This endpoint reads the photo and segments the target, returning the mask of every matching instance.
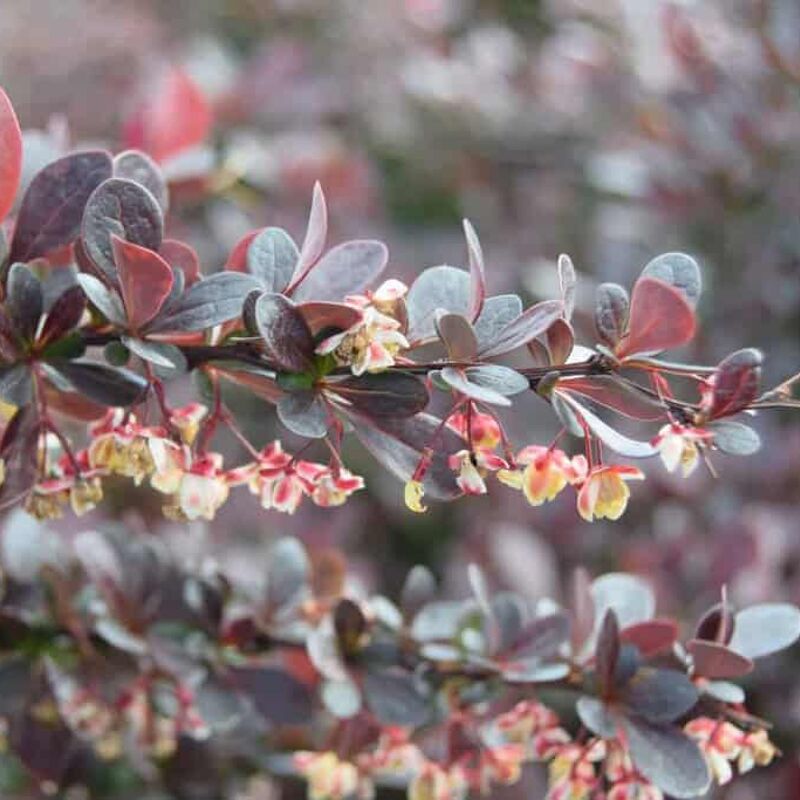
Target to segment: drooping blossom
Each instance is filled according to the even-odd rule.
[[[580,516],[587,521],[605,518],[612,520],[620,519],[626,508],[630,494],[626,481],[645,479],[644,472],[631,466],[614,464],[594,467],[583,481],[579,490],[577,506]]]
[[[500,480],[513,488],[521,489],[531,506],[538,506],[548,501],[552,501],[568,484],[575,485],[585,478],[587,470],[585,458],[581,456],[569,457],[561,450],[537,445],[531,445],[524,448],[517,454],[516,461],[519,467],[515,470],[505,470],[497,475]]]
[[[685,426],[678,423],[671,423],[662,427],[651,443],[657,448],[663,464],[669,472],[674,472],[679,467],[684,478],[689,477],[695,470],[699,463],[701,447],[713,440],[713,434],[709,431],[690,426]]]
[[[362,800],[370,800],[374,794],[374,788],[369,778],[361,774],[357,766],[351,762],[342,760],[332,751],[320,752],[300,751],[295,754],[293,759],[295,767],[308,783],[308,797],[312,800],[348,800],[353,797]]]

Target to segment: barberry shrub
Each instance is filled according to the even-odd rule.
[[[365,483],[342,463],[341,442],[351,433],[403,484],[406,506],[421,513],[429,502],[485,493],[494,480],[538,506],[569,490],[583,519],[619,519],[630,500],[628,483],[646,477],[638,467],[606,459],[660,459],[688,477],[718,452],[749,456],[759,448],[758,434],[743,420],[761,409],[793,406],[796,377],[762,391],[759,350],[744,348],[709,366],[669,361],[661,354],[689,343],[695,333],[702,276],[694,259],[679,252],[653,258],[630,290],[606,283],[596,290],[594,346],[577,345],[572,323],[577,277],[569,256],[556,261],[560,296],[525,307],[516,294],[488,295],[484,255],[473,227],[464,222],[468,269],[438,265],[424,270],[410,286],[383,275],[389,252],[378,240],[354,240],[328,247],[326,201],[317,185],[302,244],[275,226],[253,231],[234,247],[223,270],[205,276],[190,245],[164,236],[170,183],[201,146],[210,119],[189,82],[175,77],[163,102],[137,116],[134,131],[144,150],[69,152],[37,173],[18,199],[24,142],[12,106],[0,90],[0,217],[9,217],[1,255],[0,360],[2,509],[20,506],[40,519],[87,511],[102,501],[104,480],[119,475],[164,495],[164,513],[173,520],[211,519],[236,487],[248,487],[264,508],[292,514],[304,500],[324,507],[341,505]],[[307,779],[311,798],[370,797],[381,782],[403,780],[411,798],[458,798],[516,782],[528,761],[548,763],[551,799],[696,797],[776,755],[767,723],[751,714],[738,684],[758,659],[791,645],[800,634],[800,611],[779,603],[735,610],[724,594],[686,637],[675,620],[657,617],[651,590],[633,575],[576,576],[569,602],[541,601],[534,609],[515,594],[492,591],[477,565],[468,572],[474,596],[464,601],[437,601],[433,577],[421,566],[410,573],[399,602],[355,595],[343,580],[321,581],[305,549],[294,539],[279,540],[271,552],[264,591],[247,594],[231,574],[190,572],[156,544],[115,531],[82,533],[67,544],[38,527],[34,563],[16,556],[31,528],[16,511],[3,536],[3,678],[18,687],[2,704],[12,750],[33,775],[54,788],[78,780],[95,762],[128,757],[143,773],[161,766],[167,781],[199,781],[225,753],[261,769],[282,770],[280,756],[295,749],[290,768]],[[221,393],[226,381],[245,388],[274,410],[282,426],[309,442],[293,455],[277,440],[258,447],[244,435]],[[552,442],[513,444],[500,419],[527,392],[553,413],[562,430]],[[224,426],[247,453],[243,463],[228,464],[212,446]],[[197,377],[198,400],[177,407],[169,389],[188,372]],[[192,112],[185,138],[168,111],[183,104]],[[653,428],[645,439],[624,433],[626,420]]]

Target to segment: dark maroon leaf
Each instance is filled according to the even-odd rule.
[[[361,417],[355,414],[350,417],[356,434],[364,445],[383,466],[402,480],[409,480],[426,449],[431,448],[431,463],[424,477],[423,484],[426,494],[434,499],[451,499],[462,493],[456,483],[454,474],[447,461],[447,455],[463,448],[464,442],[459,436],[441,425],[441,421],[430,415],[422,413],[405,419],[387,417],[378,419]]]
[[[163,238],[163,215],[156,199],[146,188],[133,181],[120,178],[110,178],[99,185],[86,202],[81,231],[82,242],[88,256],[94,264],[112,283],[116,282],[116,271],[111,236],[115,235],[132,243],[157,252]]]
[[[333,620],[334,630],[341,649],[344,654],[353,654],[360,649],[363,636],[367,629],[367,620],[358,604],[348,598],[343,598],[338,601],[333,611]]]
[[[86,297],[82,288],[78,285],[74,285],[63,293],[55,302],[48,312],[42,329],[37,340],[38,347],[44,347],[58,339],[76,327],[80,321],[86,306]]]
[[[678,729],[670,726],[658,725],[633,717],[623,717],[621,721],[627,736],[630,753],[635,766],[642,774],[666,794],[676,798],[691,798],[703,795],[708,788],[710,781],[710,775],[705,759],[696,744]]]
[[[747,348],[735,352],[721,361],[711,379],[713,385],[711,401],[707,412],[710,419],[734,415],[745,408],[757,398],[759,391],[762,357],[761,351],[751,348]]]
[[[686,649],[693,658],[695,674],[711,679],[727,679],[741,677],[751,672],[754,666],[751,660],[722,644],[701,639],[695,639],[687,642]]]
[[[526,344],[544,333],[561,314],[562,306],[560,301],[549,300],[540,302],[527,309],[498,333],[491,342],[481,347],[479,355],[486,358],[502,355]]]
[[[73,241],[78,236],[85,207],[90,196],[101,183],[112,175],[112,163],[110,155],[104,151],[87,151],[68,155],[50,164],[35,176],[24,195],[19,212],[10,254],[11,261],[28,261],[46,254]]]
[[[166,214],[168,207],[168,187],[160,167],[150,156],[140,150],[127,150],[114,157],[113,164],[113,173],[115,177],[126,179],[138,183],[147,189],[157,201],[164,214]]]
[[[252,701],[253,705],[258,713],[273,724],[283,725],[302,724],[308,720],[312,712],[312,697],[308,688],[283,670],[269,666],[260,666],[248,667],[231,667],[230,674],[235,686]]]
[[[137,374],[127,370],[89,361],[77,360],[64,362],[52,363],[53,367],[74,386],[77,391],[94,401],[109,406],[128,406],[141,399],[147,386],[147,381]]]
[[[698,623],[695,633],[695,638],[724,644],[728,644],[733,634],[734,616],[728,605],[720,603],[707,610]]]
[[[425,724],[431,716],[431,705],[427,695],[422,693],[412,674],[397,669],[367,670],[364,679],[364,692],[367,705],[380,723],[385,725],[420,726]]]
[[[611,348],[615,348],[623,336],[627,327],[630,303],[627,291],[620,285],[613,283],[603,283],[598,286],[596,293],[594,318],[596,329],[601,340]]]
[[[0,453],[5,463],[5,480],[0,488],[0,510],[4,510],[15,505],[28,495],[36,480],[38,472],[38,465],[40,422],[37,410],[32,405],[19,408],[5,428],[0,441]]]
[[[280,294],[264,293],[258,299],[255,310],[255,320],[260,334],[264,340],[269,357],[274,360],[280,368],[290,372],[305,372],[311,367],[314,351],[314,341],[308,326],[292,301]]]
[[[347,408],[369,418],[394,418],[398,419],[412,416],[425,409],[429,401],[428,392],[422,380],[410,373],[400,372],[385,372],[351,377],[327,384],[327,390],[335,394],[338,401],[343,400]]]
[[[360,310],[352,306],[341,303],[321,302],[300,303],[297,308],[314,336],[326,330],[335,331],[345,331],[359,323],[363,316]]]
[[[43,291],[40,281],[24,264],[16,263],[11,266],[8,275],[7,284],[6,309],[10,319],[18,334],[26,340],[30,341],[35,334],[43,309]]]
[[[674,721],[689,711],[697,702],[699,694],[692,682],[682,671],[642,667],[625,686],[624,697],[626,703],[632,712],[652,723],[665,723]]]
[[[595,648],[595,667],[600,688],[603,695],[607,694],[613,685],[613,680],[620,654],[619,628],[616,614],[612,609],[608,609],[603,619]]]

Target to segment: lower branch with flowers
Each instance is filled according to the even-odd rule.
[[[15,688],[0,703],[9,751],[49,791],[85,782],[101,768],[125,759],[145,782],[162,781],[179,797],[194,796],[186,787],[205,785],[206,796],[218,796],[225,763],[236,762],[244,772],[303,777],[313,800],[372,798],[379,786],[406,786],[410,800],[458,800],[518,782],[526,765],[537,762],[548,770],[548,800],[693,798],[777,757],[768,722],[749,713],[744,690],[735,681],[753,671],[756,660],[792,645],[800,635],[800,611],[791,605],[767,604],[735,609],[724,594],[690,629],[656,613],[654,596],[645,581],[620,572],[594,578],[579,570],[561,602],[544,598],[533,606],[514,593],[492,590],[478,566],[468,568],[472,595],[464,600],[438,600],[434,578],[423,566],[411,570],[398,601],[357,591],[344,573],[331,574],[331,562],[290,537],[276,541],[263,565],[264,582],[255,590],[210,563],[191,571],[158,540],[121,531],[80,533],[69,544],[57,533],[39,527],[33,554],[30,547],[31,529],[16,516],[5,531],[2,557],[7,582],[0,606],[4,651],[0,679]]]

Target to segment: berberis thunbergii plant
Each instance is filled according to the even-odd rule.
[[[695,334],[701,273],[691,257],[671,252],[651,260],[631,289],[603,283],[596,297],[597,344],[576,346],[571,322],[577,276],[567,255],[558,258],[559,297],[526,308],[516,294],[489,296],[481,246],[471,224],[464,222],[469,270],[440,265],[424,270],[410,287],[383,275],[389,252],[379,241],[357,240],[328,247],[326,203],[320,186],[314,189],[308,226],[300,246],[282,229],[267,226],[237,244],[223,270],[204,276],[192,248],[163,234],[169,188],[157,163],[143,152],[75,151],[41,169],[18,200],[23,141],[11,103],[0,90],[0,219],[14,209],[1,259],[0,394],[5,422],[0,448],[3,509],[18,505],[41,519],[86,511],[102,501],[104,478],[124,475],[165,495],[164,513],[174,520],[212,519],[232,488],[246,485],[266,509],[292,513],[303,500],[335,507],[365,485],[341,461],[341,440],[350,432],[405,485],[406,505],[421,513],[428,502],[484,493],[493,478],[540,506],[571,486],[583,519],[620,518],[630,497],[627,482],[645,478],[637,467],[607,460],[655,457],[687,476],[716,452],[752,455],[760,440],[745,420],[761,409],[797,405],[791,394],[796,377],[764,392],[759,384],[761,353],[748,347],[709,367],[665,360],[661,353],[687,344]],[[732,775],[774,758],[766,722],[748,713],[743,690],[729,681],[751,672],[754,659],[791,645],[800,633],[800,613],[790,605],[762,605],[735,611],[724,595],[686,637],[672,619],[657,618],[650,590],[632,575],[576,576],[571,607],[542,602],[534,609],[515,594],[491,593],[478,567],[469,570],[474,596],[465,602],[436,602],[432,577],[422,567],[411,572],[400,603],[315,590],[310,562],[301,544],[286,538],[274,547],[264,594],[244,600],[232,575],[191,575],[156,545],[117,533],[80,534],[30,576],[8,568],[2,603],[3,675],[15,681],[14,701],[2,703],[12,749],[33,774],[55,786],[75,781],[90,760],[128,757],[142,770],[189,763],[196,748],[237,748],[233,730],[249,734],[240,757],[270,769],[268,754],[291,751],[293,740],[309,743],[293,760],[314,798],[371,797],[376,782],[400,775],[415,800],[458,798],[517,781],[525,761],[550,763],[550,799],[697,797]],[[284,428],[309,441],[295,456],[276,440],[259,450],[241,432],[220,391],[227,380],[245,387],[273,408]],[[529,391],[560,420],[561,432],[552,442],[513,445],[496,413]],[[219,426],[230,428],[248,455],[245,463],[228,464],[212,449]],[[196,374],[203,396],[178,408],[170,400],[169,383],[189,372]],[[652,425],[650,438],[632,438],[615,427],[626,418]],[[64,417],[84,421],[85,439],[75,443],[61,430]],[[563,692],[560,717],[540,699]],[[286,726],[305,727],[305,737],[284,735]],[[569,453],[569,436],[578,437],[582,453]]]

